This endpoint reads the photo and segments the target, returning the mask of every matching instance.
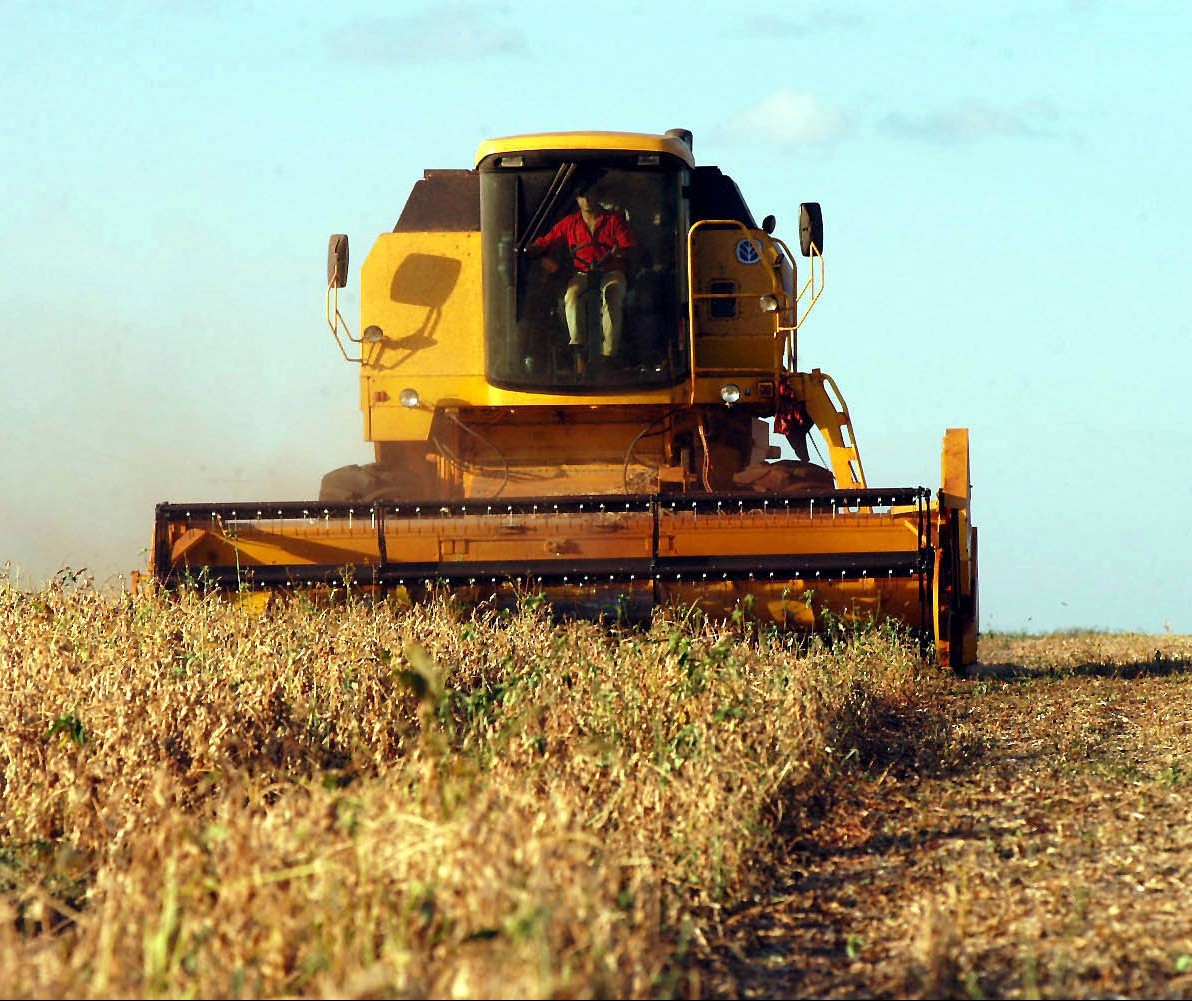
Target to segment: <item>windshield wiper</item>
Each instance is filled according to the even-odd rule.
[[[516,242],[516,249],[521,253],[538,234],[545,220],[549,218],[558,202],[562,192],[566,187],[577,167],[577,163],[569,162],[559,166],[554,176],[528,225],[524,236]]]
[[[513,283],[515,291],[514,316],[515,321],[520,320],[524,292],[523,283],[524,270],[522,264],[524,254],[531,241],[536,238],[545,221],[552,213],[576,168],[576,164],[572,162],[559,165],[547,189],[537,207],[523,235],[519,239],[515,229],[513,262]],[[522,180],[519,176],[515,190],[517,202],[514,207],[514,221],[520,219],[520,199],[523,189]]]

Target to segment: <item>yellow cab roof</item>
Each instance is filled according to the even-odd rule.
[[[683,140],[675,136],[640,133],[602,131],[537,133],[490,139],[481,143],[477,150],[475,162],[477,166],[488,157],[520,152],[582,150],[624,152],[666,153],[681,159],[689,166],[695,166],[692,150]]]

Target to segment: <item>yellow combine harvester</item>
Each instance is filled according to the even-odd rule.
[[[375,445],[375,463],[328,472],[317,501],[158,505],[151,573],[166,588],[197,580],[226,589],[272,590],[344,582],[416,598],[443,586],[477,602],[544,593],[561,612],[639,619],[660,602],[695,603],[713,614],[744,613],[786,627],[813,631],[828,622],[895,619],[912,627],[942,664],[958,667],[977,658],[977,551],[970,509],[967,429],[944,434],[941,490],[868,486],[847,409],[831,377],[797,369],[797,332],[824,288],[820,206],[806,202],[800,210],[799,251],[808,261],[805,276],[768,216],[759,227],[733,181],[716,167],[695,164],[689,131],[659,135],[596,132],[522,135],[482,143],[473,169],[429,170],[415,185],[392,232],[380,235],[362,267],[360,336],[352,335],[337,306],[348,276],[348,238],[330,238],[326,315],[341,351],[359,367],[364,436]],[[770,427],[799,458],[780,458]]]

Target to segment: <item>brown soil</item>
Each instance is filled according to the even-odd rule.
[[[932,677],[925,685],[921,704],[892,716],[873,744],[850,753],[822,806],[788,829],[757,884],[766,888],[750,906],[720,917],[720,941],[710,941],[692,987],[705,998],[1192,998],[1192,637],[1081,635],[1033,638],[983,637],[981,666],[964,678]]]

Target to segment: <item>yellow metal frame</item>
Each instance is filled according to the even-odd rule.
[[[699,302],[729,299],[742,299],[774,295],[780,307],[775,313],[773,337],[776,349],[772,352],[771,375],[776,381],[783,368],[783,356],[796,327],[784,326],[780,319],[787,298],[786,293],[772,267],[764,268],[769,277],[769,287],[755,291],[740,289],[730,293],[696,292],[696,257],[694,250],[696,236],[701,230],[714,228],[736,230],[757,247],[760,261],[765,261],[766,247],[756,233],[739,220],[727,219],[704,219],[696,222],[688,230],[686,244],[687,268],[689,357],[691,370],[689,403],[696,404],[698,393],[697,384],[700,374],[713,374],[720,377],[756,373],[756,368],[735,368],[719,366],[713,369],[702,369],[697,366],[697,306]],[[789,255],[789,251],[781,241],[770,237],[770,241]],[[787,343],[778,347],[784,332],[787,336]]]
[[[836,382],[830,376],[818,369],[814,369],[809,373],[792,373],[789,377],[795,385],[796,393],[805,403],[808,414],[824,438],[829,449],[830,459],[837,485],[841,489],[866,488],[867,484],[848,408]]]

